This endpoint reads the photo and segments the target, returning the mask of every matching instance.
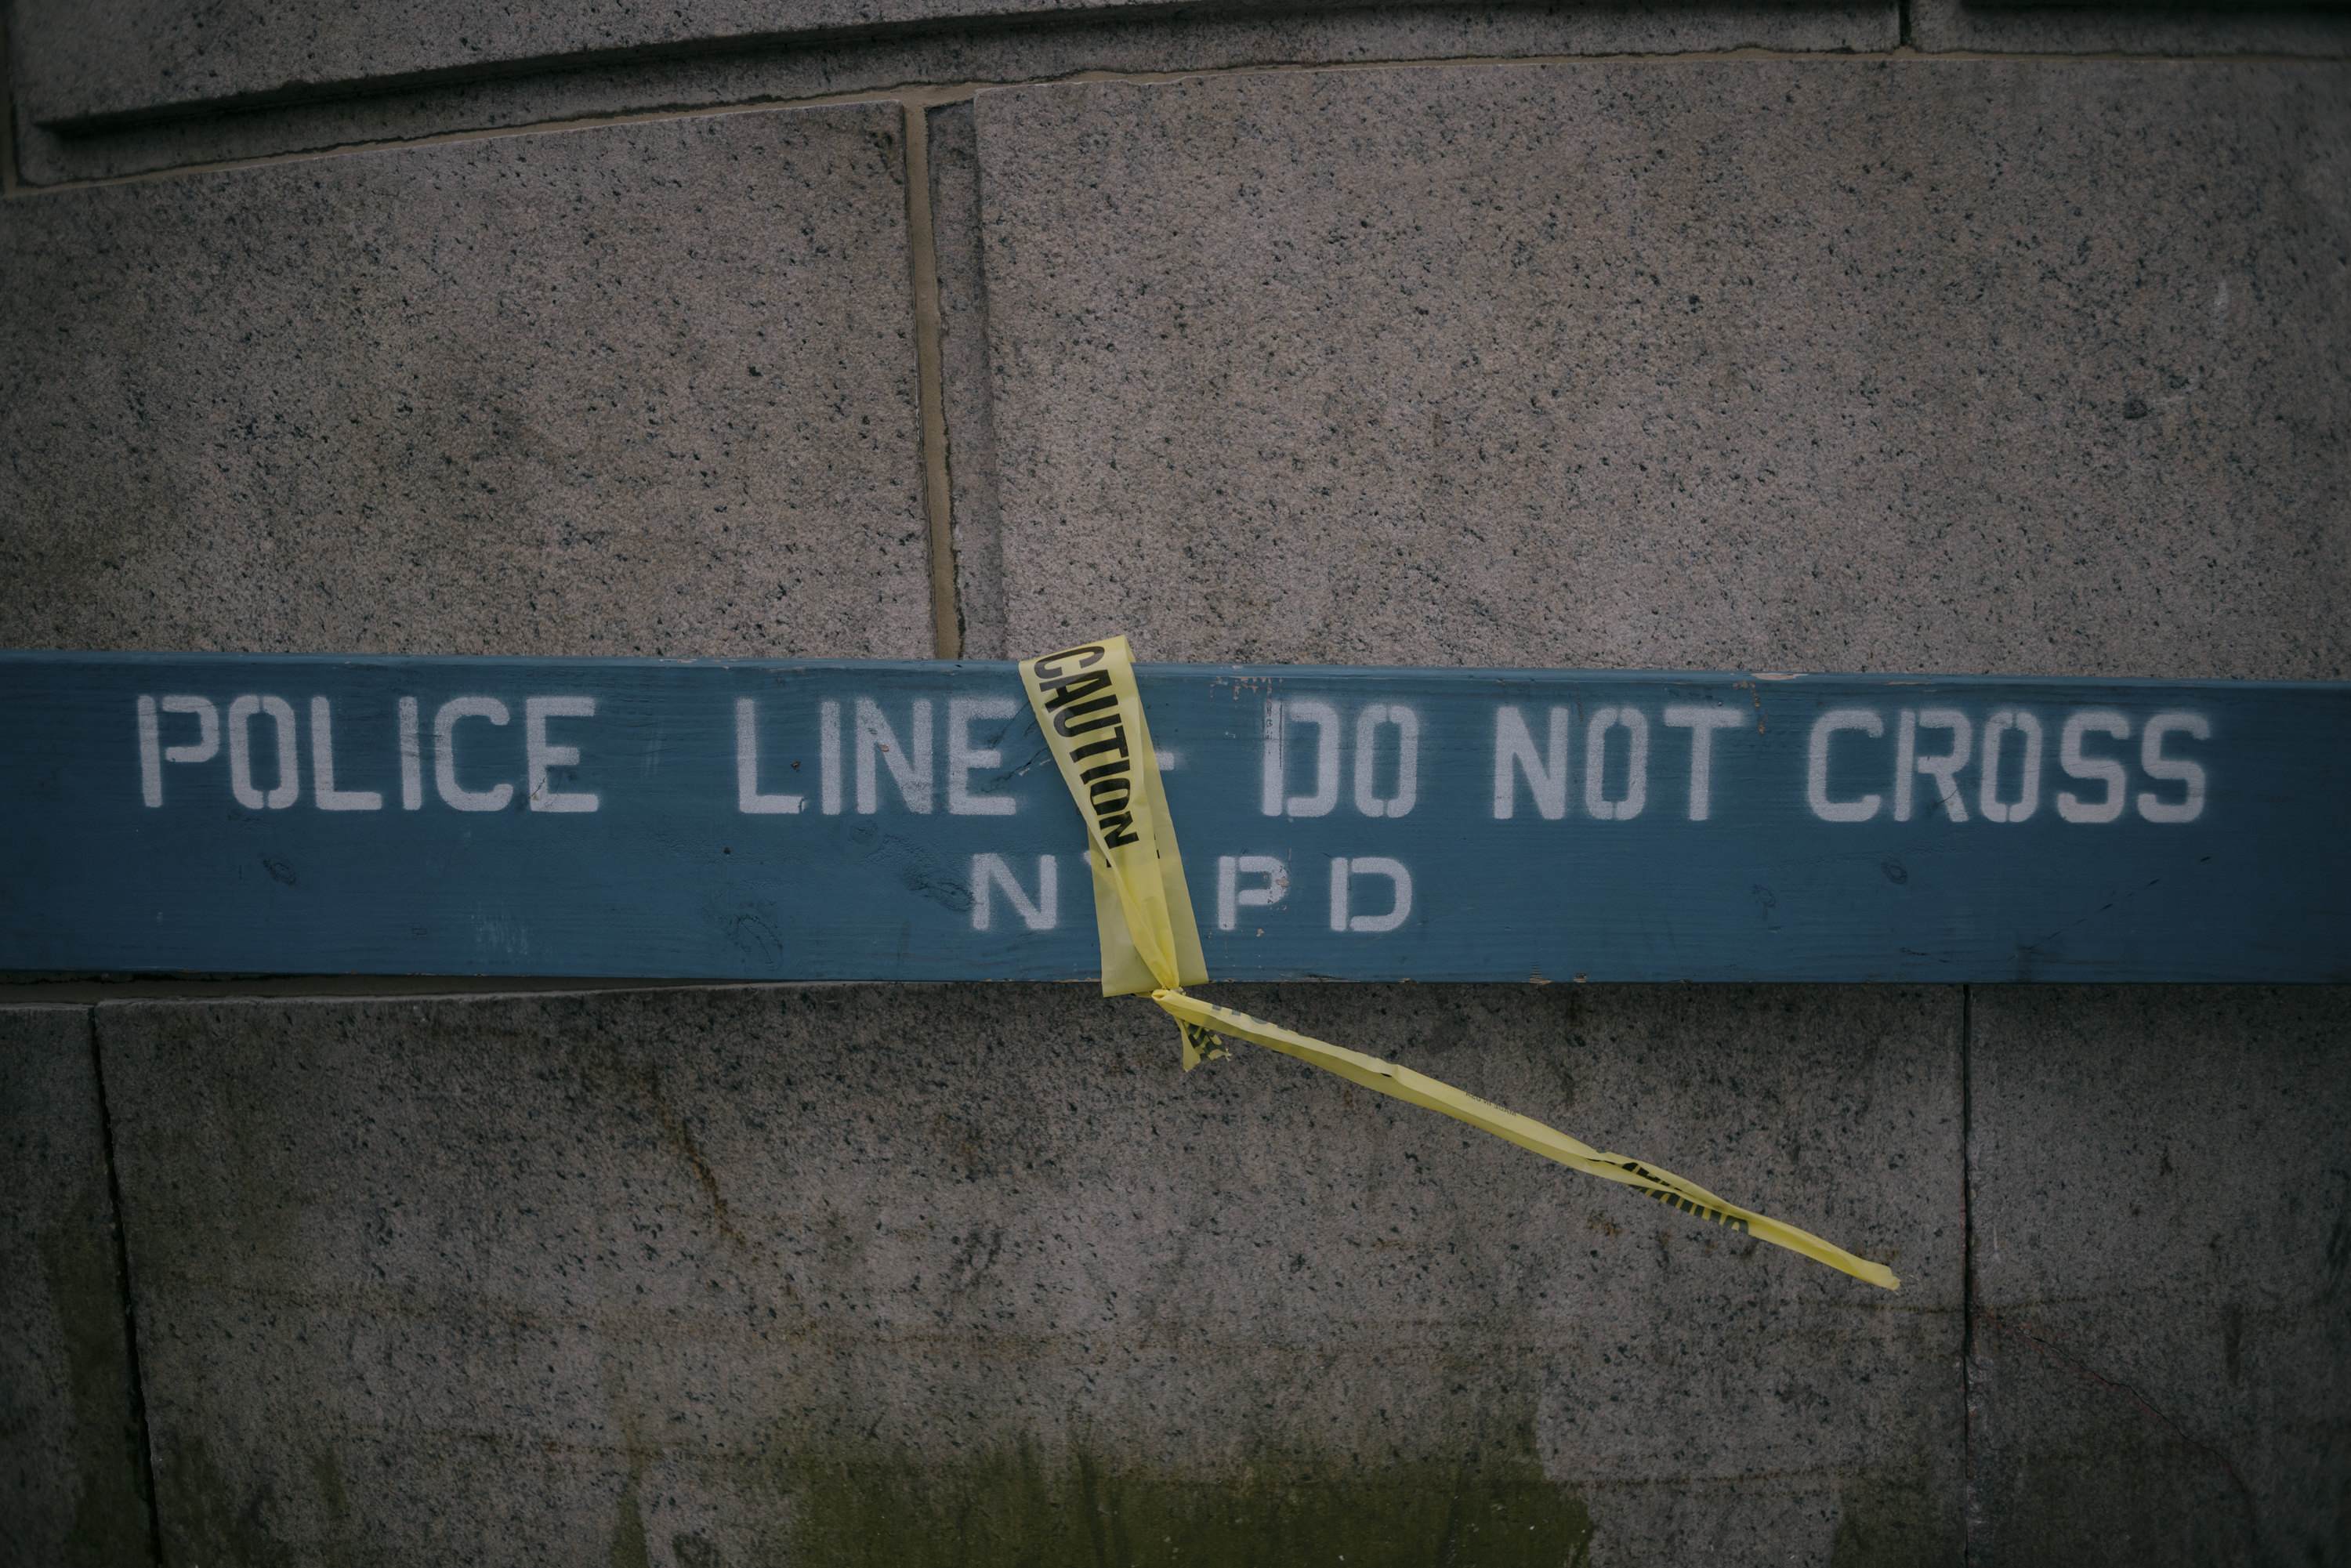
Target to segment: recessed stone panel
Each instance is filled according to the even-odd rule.
[[[1007,89],[977,99],[1009,651],[1024,654],[1122,630],[1144,657],[1189,660],[2339,678],[2349,669],[2346,339],[2351,73],[2344,66],[1742,60],[1416,68]]]
[[[888,103],[722,115],[393,150],[41,195],[1,207],[0,530],[0,646],[60,648],[572,654],[926,656],[930,651],[901,111]]]
[[[117,1112],[167,1542],[189,1560],[329,1559],[343,1542],[425,1561],[465,1548],[486,1563],[919,1560],[925,1542],[954,1539],[976,1560],[1144,1560],[1146,1541],[1219,1562],[1311,1541],[1365,1562],[1436,1562],[1497,1529],[1542,1562],[1828,1555],[1849,1537],[1909,1562],[1958,1561],[1959,997],[1937,988],[1234,988],[1250,1010],[1405,1061],[1604,1145],[1646,1156],[1893,1263],[1906,1287],[1886,1294],[1261,1051],[1181,1074],[1173,1025],[1144,1001],[1017,987],[747,988],[496,999],[121,1004],[99,1013]]]

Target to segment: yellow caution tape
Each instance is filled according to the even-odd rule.
[[[1147,994],[1180,1025],[1185,1071],[1219,1055],[1222,1035],[1238,1036],[1321,1067],[1362,1086],[1447,1115],[1577,1170],[1633,1187],[1679,1210],[1781,1246],[1888,1291],[1900,1288],[1894,1272],[1793,1227],[1727,1202],[1687,1180],[1620,1155],[1600,1152],[1562,1133],[1394,1063],[1324,1042],[1184,993],[1183,988],[1208,979],[1174,830],[1124,638],[1112,637],[1021,664],[1020,674],[1046,739],[1087,825],[1105,996]]]

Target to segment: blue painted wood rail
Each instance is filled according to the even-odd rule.
[[[1148,665],[1138,672],[1213,975],[1217,977],[1548,981],[2336,981],[2351,978],[2351,686],[2332,684]],[[501,975],[726,978],[1083,979],[1098,968],[1081,829],[1008,664],[26,653],[0,655],[0,707],[11,741],[0,863],[0,968],[11,971]]]

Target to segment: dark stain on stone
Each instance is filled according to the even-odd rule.
[[[2205,1455],[2182,1443],[2149,1442],[2145,1427],[2124,1424],[2082,1430],[2069,1442],[2017,1455],[1995,1479],[1994,1522],[1989,1540],[1978,1541],[1980,1568],[2039,1568],[2043,1564],[2079,1568],[2103,1564],[2129,1568],[2150,1563],[2220,1565],[2264,1562],[2248,1511]]]
[[[287,1542],[277,1528],[278,1511],[274,1495],[265,1482],[240,1492],[216,1465],[201,1437],[184,1434],[169,1442],[159,1479],[169,1561],[198,1564],[235,1563],[240,1568],[290,1568],[309,1560]],[[251,1475],[254,1466],[237,1462],[231,1467],[241,1476]]]
[[[657,1116],[664,1142],[684,1159],[705,1195],[714,1226],[724,1238],[748,1255],[758,1250],[733,1219],[730,1207],[718,1185],[715,1170],[700,1148],[688,1124],[671,1109],[656,1071],[638,1071],[617,1061],[611,1063],[615,1075],[643,1097]]]
[[[98,1226],[82,1221],[109,1214],[110,1207],[102,1177],[90,1181],[65,1210],[73,1219],[39,1236],[38,1246],[61,1337],[72,1421],[69,1431],[53,1434],[54,1463],[71,1466],[78,1487],[68,1542],[72,1563],[150,1563],[147,1506],[141,1493],[144,1464],[132,1400],[121,1304],[110,1239]]]
[[[948,1468],[903,1454],[804,1456],[798,1466],[792,1560],[797,1568],[1105,1568],[1163,1563],[1216,1563],[1221,1568],[1255,1568],[1343,1559],[1350,1567],[1581,1568],[1589,1563],[1593,1524],[1576,1490],[1546,1479],[1531,1452],[1481,1452],[1371,1468],[1339,1454],[1259,1451],[1224,1475],[1189,1479],[1150,1468],[1123,1469],[1079,1446],[1053,1464],[1026,1437]]]

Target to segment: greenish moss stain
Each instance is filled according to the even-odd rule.
[[[651,1568],[650,1556],[638,1499],[638,1477],[632,1466],[629,1481],[621,1497],[617,1511],[610,1554],[611,1568]]]
[[[1830,1568],[1960,1568],[1965,1555],[1959,1500],[1948,1490],[1938,1492],[1923,1473],[1909,1475],[1866,1475],[1847,1485],[1840,1498],[1840,1517],[1831,1549]]]
[[[802,1568],[1128,1568],[1132,1565],[1198,1563],[1234,1568],[1345,1562],[1349,1568],[1580,1568],[1588,1563],[1593,1526],[1584,1503],[1573,1489],[1547,1480],[1531,1457],[1515,1455],[1414,1462],[1370,1471],[1332,1456],[1263,1455],[1227,1477],[1198,1479],[1114,1467],[1081,1448],[1052,1465],[1026,1439],[949,1469],[901,1455],[803,1456],[798,1466],[791,1562]]]

